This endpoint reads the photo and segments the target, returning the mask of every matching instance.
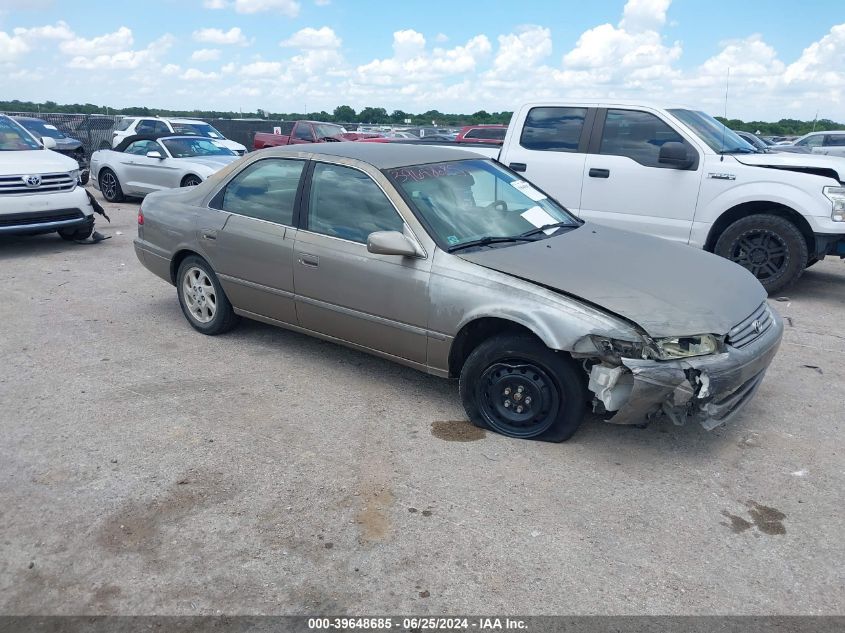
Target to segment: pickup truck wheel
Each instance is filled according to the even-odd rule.
[[[237,324],[238,319],[215,274],[207,262],[198,256],[190,255],[181,262],[177,275],[177,294],[182,311],[191,326],[202,334],[217,335],[229,331]]]
[[[584,381],[574,364],[567,356],[554,352],[532,335],[498,335],[480,344],[468,357],[460,373],[459,392],[466,412],[473,424],[510,437],[555,442],[567,440],[573,435],[583,420],[588,400]]]
[[[769,293],[780,290],[796,281],[802,273],[808,261],[808,251],[806,242],[802,234],[793,223],[782,217],[769,214],[756,214],[738,220],[729,226],[720,236],[715,246],[714,252],[741,265],[753,273]]]
[[[117,203],[122,202],[125,198],[121,187],[116,175],[109,168],[103,168],[99,175],[99,180],[100,190],[103,196],[108,202]]]

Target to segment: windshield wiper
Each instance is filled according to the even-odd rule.
[[[452,246],[447,249],[447,252],[452,253],[467,248],[477,246],[487,246],[492,244],[522,241],[533,242],[535,238],[523,235],[519,235],[515,236],[487,236]]]
[[[544,225],[530,230],[523,233],[518,236],[520,237],[529,237],[551,229],[556,228],[566,227],[575,228],[575,226],[569,222],[558,222]]]
[[[718,152],[718,153],[722,155],[729,154],[744,154],[757,153],[757,149],[735,148],[730,149],[724,149]]]

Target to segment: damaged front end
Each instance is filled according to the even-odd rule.
[[[699,422],[707,431],[730,421],[754,395],[779,346],[783,332],[783,321],[764,303],[754,314],[731,330],[726,336],[707,341],[706,336],[672,339],[672,345],[666,346],[645,337],[643,345],[598,339],[593,341],[601,356],[585,360],[585,368],[589,373],[589,390],[594,394],[593,409],[613,424],[644,424],[664,414],[679,426],[690,420]],[[672,357],[684,353],[686,357]]]

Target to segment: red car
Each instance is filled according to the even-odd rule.
[[[463,127],[455,139],[459,142],[502,145],[504,140],[507,129],[507,125],[494,124],[489,125],[475,125]]]

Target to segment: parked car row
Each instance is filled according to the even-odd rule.
[[[241,144],[226,138],[221,132],[208,123],[200,120],[177,118],[143,117],[126,117],[119,122],[114,131],[111,145],[114,149],[126,138],[132,136],[151,136],[171,134],[184,135],[195,135],[211,139],[217,144],[230,150],[239,157],[246,153],[246,147]]]

